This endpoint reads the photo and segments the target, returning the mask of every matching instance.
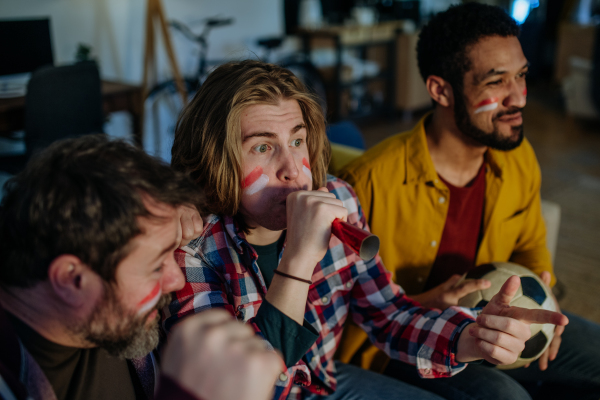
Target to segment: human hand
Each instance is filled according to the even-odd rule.
[[[286,204],[287,214],[287,242],[284,256],[288,260],[299,259],[301,263],[290,262],[289,265],[303,265],[302,270],[288,271],[293,275],[308,279],[312,276],[314,267],[324,256],[327,250],[331,236],[331,224],[337,217],[345,222],[348,213],[341,200],[338,199],[324,187],[314,191],[297,191],[288,195]]]
[[[203,221],[197,209],[194,207],[183,205],[178,207],[178,212],[180,223],[178,229],[181,239],[180,243],[178,247],[182,247],[188,244],[192,240],[198,237],[202,233],[203,227]]]
[[[565,329],[565,326],[556,326],[553,338],[549,346],[539,358],[538,361],[538,365],[541,371],[547,370],[549,361],[555,360],[562,340],[561,336]],[[548,286],[550,293],[552,293],[551,289],[549,287],[551,280],[551,275],[548,271],[543,271],[540,275],[541,280]],[[553,300],[554,300],[557,312],[560,312],[560,308],[558,302],[553,294],[552,294]],[[525,368],[529,367],[530,364],[526,364]]]
[[[535,310],[509,306],[510,302],[520,286],[520,279],[516,276],[512,276],[504,284],[500,290],[490,301],[477,318],[475,324],[468,325],[460,335],[457,350],[456,359],[460,362],[467,362],[482,359],[494,364],[508,365],[514,363],[523,349],[527,340],[531,337],[530,324],[544,324],[549,323],[559,326],[564,326],[568,324],[568,318],[560,313],[539,309]]]
[[[210,310],[187,318],[174,327],[163,353],[162,372],[198,398],[216,400],[250,400],[271,398],[276,378],[285,367],[280,357],[274,352],[266,350],[264,342],[258,338],[250,327],[235,320],[224,310]]]
[[[450,277],[447,281],[426,292],[417,295],[409,296],[414,300],[418,301],[423,307],[431,308],[435,308],[443,310],[451,306],[457,306],[460,299],[470,293],[490,287],[491,283],[489,280],[481,279],[468,280],[458,283],[462,277],[455,274]]]

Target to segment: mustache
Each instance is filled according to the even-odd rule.
[[[524,109],[524,107],[512,107],[507,110],[503,111],[500,112],[493,117],[493,120],[496,120],[506,115],[510,115],[518,113],[523,111]]]

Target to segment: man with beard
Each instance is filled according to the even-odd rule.
[[[392,379],[333,360],[346,320],[351,317],[368,334],[373,343],[393,357],[411,364],[415,373],[427,378],[447,377],[462,371],[468,362],[484,358],[495,364],[513,362],[530,335],[529,322],[544,321],[564,325],[568,319],[560,314],[507,307],[518,286],[518,279],[513,277],[475,320],[469,310],[451,307],[442,312],[421,307],[405,296],[401,288],[392,282],[379,256],[363,261],[330,232],[334,219],[342,219],[359,228],[368,229],[362,210],[351,187],[343,181],[326,175],[329,153],[323,113],[319,104],[290,71],[275,65],[247,60],[224,64],[210,74],[178,121],[172,152],[172,167],[187,174],[206,192],[208,216],[202,234],[177,251],[175,256],[186,277],[186,285],[175,294],[173,302],[164,310],[166,330],[187,316],[213,308],[222,308],[249,325],[271,346],[281,351],[287,368],[277,381],[275,398],[330,399],[436,399],[440,397]]]
[[[502,9],[476,3],[454,6],[434,17],[422,30],[417,47],[419,68],[435,108],[410,131],[399,134],[380,143],[344,169],[339,176],[352,184],[364,208],[368,223],[381,240],[381,255],[396,282],[402,285],[410,296],[424,306],[442,309],[457,305],[459,299],[469,293],[490,286],[488,281],[478,280],[456,285],[461,276],[479,265],[497,261],[511,261],[531,269],[551,286],[555,281],[550,256],[546,246],[546,233],[541,211],[540,194],[541,174],[533,149],[523,135],[522,111],[526,104],[528,63],[518,41],[519,27]],[[391,361],[367,343],[366,335],[355,326],[348,326],[341,359],[350,360],[451,398],[529,398],[528,394],[514,379],[534,385],[541,379],[556,385],[544,392],[556,395],[559,387],[573,398],[583,398],[591,393],[598,399],[600,383],[599,326],[569,314],[569,328],[557,327],[550,348],[530,369],[523,368],[505,373],[482,365],[470,366],[465,372],[447,380],[424,381],[402,363]]]
[[[159,309],[170,302],[170,293],[183,287],[184,279],[173,255],[181,240],[180,209],[198,206],[202,198],[195,185],[182,175],[130,145],[98,134],[56,143],[32,160],[25,170],[6,184],[0,215],[0,399],[153,399],[158,378],[156,358],[152,352],[159,342]],[[250,399],[267,397],[282,366],[278,357],[265,349],[252,330],[217,313],[187,322],[174,332],[173,343],[168,343],[157,398]],[[252,372],[258,365],[264,370],[260,374]]]

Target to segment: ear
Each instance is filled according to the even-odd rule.
[[[454,105],[453,91],[451,85],[446,81],[442,78],[434,75],[430,75],[426,81],[426,87],[431,98],[438,104],[443,107],[449,107]]]
[[[56,295],[65,303],[73,307],[78,308],[90,301],[90,298],[94,298],[92,293],[97,291],[97,286],[101,284],[101,278],[77,257],[72,255],[61,255],[54,259],[51,263],[48,269],[48,279]]]

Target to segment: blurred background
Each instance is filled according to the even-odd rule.
[[[128,139],[169,163],[174,126],[180,111],[212,68],[226,61],[250,58],[278,63],[292,69],[320,98],[329,123],[328,134],[336,149],[331,167],[333,173],[351,158],[389,136],[411,128],[432,105],[417,69],[415,48],[420,27],[436,13],[445,10],[457,0],[38,0],[0,0],[0,183],[17,173],[35,152],[62,137],[98,132]],[[600,79],[599,0],[491,0],[484,3],[501,6],[522,26],[521,44],[531,66],[528,82],[528,104],[524,111],[525,133],[536,151],[543,173],[542,194],[549,231],[548,237],[559,282],[554,290],[564,308],[600,323],[600,307],[595,306],[600,285]]]

